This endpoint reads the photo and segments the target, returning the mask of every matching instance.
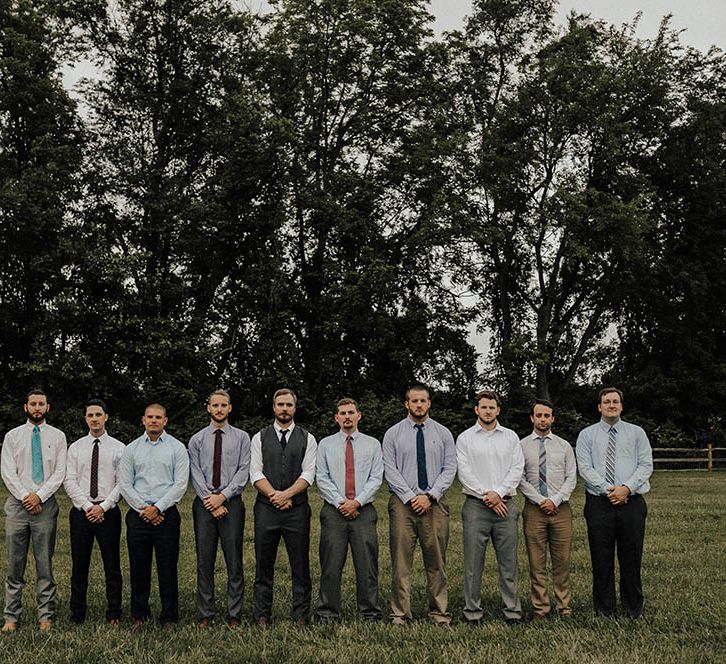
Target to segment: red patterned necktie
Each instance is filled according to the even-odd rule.
[[[354,455],[351,436],[348,434],[346,441],[345,466],[345,492],[346,498],[350,500],[354,499],[356,494],[355,489]]]

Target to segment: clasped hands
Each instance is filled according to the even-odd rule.
[[[355,520],[359,515],[359,509],[361,506],[357,500],[353,499],[348,499],[339,503],[338,508],[337,508],[343,517],[349,520]]]
[[[157,526],[161,524],[164,520],[164,515],[160,511],[155,505],[147,505],[144,509],[139,512],[141,518],[152,525]]]
[[[229,512],[228,508],[225,506],[226,498],[221,492],[216,494],[209,494],[203,498],[203,502],[204,506],[216,519],[220,519],[226,516]]]
[[[630,493],[630,489],[624,485],[617,486],[612,486],[607,489],[607,498],[612,505],[618,506],[625,505],[628,501]]]
[[[276,508],[283,511],[290,509],[292,506],[292,497],[290,497],[286,491],[273,490],[268,496],[271,504]]]
[[[482,499],[485,505],[502,518],[506,517],[508,513],[508,508],[500,495],[494,491],[488,491],[483,494]]]
[[[430,497],[426,494],[420,494],[415,496],[409,502],[410,505],[414,512],[419,515],[422,515],[428,512],[433,506],[433,502]]]
[[[42,510],[42,503],[40,497],[35,493],[29,493],[22,501],[23,506],[31,515],[35,515],[39,514]]]
[[[539,508],[546,514],[551,516],[558,514],[558,508],[550,498],[547,498],[539,504]]]

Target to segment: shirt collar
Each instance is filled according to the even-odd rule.
[[[623,420],[619,419],[612,425],[608,424],[604,419],[601,419],[599,423],[602,429],[607,432],[612,428],[617,432],[619,427],[622,421]]]
[[[153,446],[166,441],[165,440],[167,435],[165,431],[165,429],[160,436],[157,440],[158,441],[151,441],[147,433],[144,434],[144,441],[149,444]]]
[[[280,426],[277,420],[273,421],[273,425],[279,437],[280,435],[281,437],[283,429]],[[294,419],[290,424],[285,431],[287,431],[289,435],[290,434],[291,434],[295,427],[295,424]]]
[[[108,432],[104,431],[102,435],[98,437],[98,440],[102,443],[107,439],[109,438]],[[92,435],[89,430],[88,437],[87,435],[88,439],[92,444],[96,437]]]
[[[477,421],[474,426],[475,428],[475,433],[479,433],[490,434],[490,435],[497,431],[502,431],[503,429],[502,425],[497,420],[494,429],[486,429],[482,426],[478,420]]]
[[[544,436],[540,436],[535,430],[531,435],[532,439],[535,440],[539,440],[540,438],[551,439],[553,438],[553,434],[552,434],[551,430]]]
[[[212,434],[214,434],[216,430],[221,430],[225,435],[229,434],[231,429],[231,425],[227,421],[223,427],[216,427],[210,423],[208,427],[208,431]]]
[[[430,422],[430,418],[428,416],[424,422],[415,422],[411,417],[407,416],[406,420],[412,428],[416,428],[419,425],[423,425],[423,428],[426,429],[426,425]]]
[[[32,430],[36,425],[32,422],[30,420],[26,420],[26,427],[30,428]],[[44,420],[41,424],[37,425],[41,431],[42,430],[47,426],[47,422]]]

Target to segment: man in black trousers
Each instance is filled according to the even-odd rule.
[[[587,524],[593,575],[593,599],[595,614],[604,617],[616,616],[614,565],[616,547],[620,570],[620,598],[623,611],[628,617],[636,619],[642,617],[644,600],[641,577],[641,569],[647,507],[644,495],[650,488],[649,480],[653,469],[652,450],[648,439],[642,428],[619,419],[623,409],[623,392],[617,388],[609,387],[600,391],[598,401],[601,420],[585,429],[579,434],[576,447],[577,468],[585,482],[586,493],[585,516]]]
[[[260,627],[271,623],[272,615],[274,565],[280,540],[284,539],[292,574],[292,618],[299,625],[306,625],[309,619],[311,599],[311,584],[309,558],[311,509],[308,502],[307,489],[315,481],[316,441],[311,434],[294,424],[297,398],[292,389],[285,388],[275,391],[272,402],[275,421],[252,437],[251,448],[250,481],[259,493],[254,507],[256,570],[253,597],[253,619]]]
[[[82,624],[86,617],[89,568],[95,539],[98,543],[104,568],[107,604],[106,619],[109,624],[118,626],[122,610],[122,576],[120,562],[121,514],[117,504],[120,500],[119,467],[125,445],[108,434],[105,429],[108,418],[106,403],[99,399],[91,399],[85,405],[84,418],[89,430],[89,434],[74,442],[68,449],[64,487],[73,504],[69,515],[72,564],[70,610],[72,623]]]

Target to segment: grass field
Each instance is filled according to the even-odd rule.
[[[578,662],[726,662],[726,544],[724,498],[726,491],[726,473],[657,472],[652,480],[644,562],[645,620],[596,620],[592,615],[589,556],[582,510],[582,489],[579,485],[572,502],[575,516],[572,579],[574,617],[566,622],[555,619],[508,628],[501,619],[493,553],[487,557],[482,599],[487,613],[485,625],[474,629],[462,624],[462,541],[460,512],[462,497],[457,483],[447,495],[452,517],[448,563],[450,606],[455,621],[448,631],[425,622],[426,598],[420,552],[416,559],[413,593],[414,614],[422,618],[403,628],[365,624],[354,615],[355,586],[351,562],[346,567],[344,579],[345,623],[335,626],[294,627],[288,618],[290,597],[289,567],[283,550],[278,559],[273,628],[263,630],[247,625],[231,632],[221,620],[203,634],[195,628],[195,565],[190,488],[180,508],[183,514],[180,571],[181,624],[174,634],[162,632],[154,622],[133,633],[128,628],[128,615],[121,630],[108,629],[103,620],[105,602],[101,564],[96,550],[92,564],[89,618],[81,628],[68,622],[70,562],[67,516],[70,502],[61,489],[59,496],[61,508],[55,564],[59,604],[55,630],[42,636],[35,625],[34,570],[31,559],[26,576],[23,624],[16,633],[0,635],[0,660],[3,664],[45,662],[148,663],[170,661],[195,664],[256,661],[301,662],[465,662]],[[390,559],[388,547],[387,493],[382,489],[377,500],[381,549],[380,579],[383,607],[387,608],[390,579]],[[249,617],[254,566],[251,512],[254,492],[248,487],[245,493],[248,519],[245,530],[245,617]],[[313,539],[311,555],[315,603],[319,573],[317,558],[320,499],[313,488]],[[527,563],[524,542],[520,535],[520,591],[525,611],[529,615]],[[219,611],[225,581],[220,551],[217,582]],[[128,565],[124,548],[124,609],[128,609]],[[4,518],[0,568],[5,575]],[[154,585],[152,611],[158,614],[158,595]]]

